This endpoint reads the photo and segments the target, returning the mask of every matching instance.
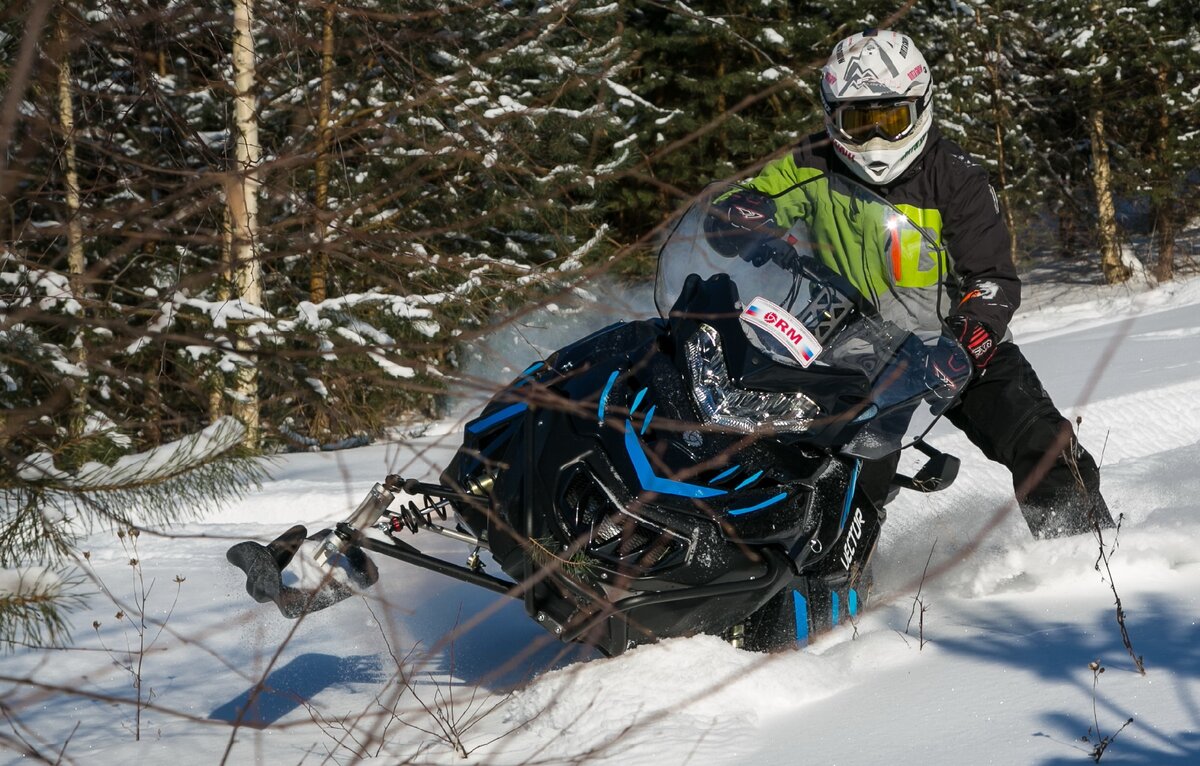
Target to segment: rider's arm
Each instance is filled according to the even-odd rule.
[[[786,231],[796,219],[809,218],[811,204],[807,195],[801,192],[805,183],[816,177],[823,175],[822,171],[814,168],[798,166],[794,153],[790,153],[765,165],[755,177],[744,184],[772,198],[776,203],[775,222]]]
[[[952,312],[981,321],[998,339],[1004,337],[1013,314],[1020,303],[1020,282],[1010,255],[1010,235],[999,209],[999,202],[988,180],[986,171],[966,157],[955,153],[949,156],[951,186],[948,204],[943,205],[945,241],[953,258],[953,267],[961,286],[960,302]]]

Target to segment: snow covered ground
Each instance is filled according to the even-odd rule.
[[[128,650],[139,645],[137,625],[115,617],[118,606],[101,594],[74,618],[76,649],[5,656],[0,675],[33,683],[0,685],[0,762],[23,763],[22,749],[68,764],[409,763],[466,763],[729,764],[1084,764],[1106,736],[1103,764],[1195,764],[1200,757],[1200,409],[1200,279],[1151,290],[1034,280],[1013,331],[1061,408],[1081,419],[1081,440],[1103,463],[1104,489],[1112,510],[1125,516],[1108,569],[1097,566],[1098,548],[1091,536],[1035,543],[1014,509],[1007,472],[985,461],[953,428],[940,426],[930,441],[964,460],[959,481],[945,493],[901,496],[891,508],[877,557],[878,600],[861,618],[804,650],[768,655],[747,654],[709,637],[673,640],[610,659],[556,642],[525,617],[519,603],[391,561],[381,561],[382,578],[371,594],[293,623],[249,599],[223,552],[237,539],[268,539],[296,521],[315,527],[344,517],[374,482],[389,472],[432,480],[455,446],[459,422],[452,417],[416,439],[335,453],[290,455],[275,461],[263,490],[161,536],[143,532],[135,544],[104,532],[89,539],[90,565],[127,614],[141,614],[138,571],[145,577],[148,651],[141,656],[141,697],[150,701],[137,720]],[[497,347],[514,367],[534,354],[515,340],[551,326],[535,318]],[[1147,670],[1138,674],[1116,620],[1113,583],[1125,609],[1129,641]],[[424,535],[416,541],[433,552],[461,559],[458,543]],[[481,374],[503,380],[499,362],[480,359]],[[930,553],[942,576],[920,582]],[[246,704],[263,678],[266,690],[251,707]]]

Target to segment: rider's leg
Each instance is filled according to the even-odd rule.
[[[1058,412],[1029,363],[1015,344],[1002,343],[982,376],[973,381],[947,416],[988,458],[1009,467],[1021,512],[1035,538],[1050,538],[1113,526],[1113,521],[1100,491],[1099,470],[1092,456],[1077,442],[1070,423]]]

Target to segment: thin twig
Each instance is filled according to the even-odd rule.
[[[916,612],[917,604],[920,603],[920,597],[935,547],[937,542],[937,538],[935,538],[932,544],[920,579],[918,583],[917,592],[913,600],[913,607],[906,625],[905,633],[907,634],[911,626],[911,622]]]

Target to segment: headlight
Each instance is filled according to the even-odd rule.
[[[699,331],[686,341],[685,352],[691,379],[693,397],[706,423],[745,433],[753,433],[758,431],[797,432],[806,431],[819,412],[819,407],[808,397],[800,393],[772,393],[752,391],[735,388],[730,381],[718,333],[709,325],[701,325]]]

